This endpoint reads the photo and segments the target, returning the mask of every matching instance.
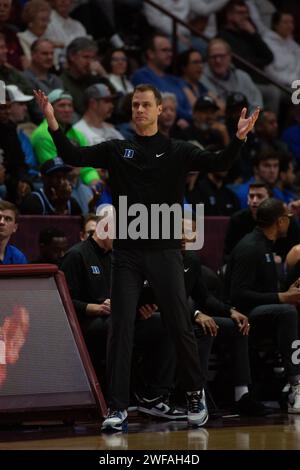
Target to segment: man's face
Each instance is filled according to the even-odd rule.
[[[169,39],[162,37],[157,36],[154,40],[154,48],[147,51],[148,59],[156,65],[159,69],[163,71],[171,65],[172,61],[172,47]]]
[[[8,20],[10,15],[11,5],[12,1],[10,0],[0,0],[0,24],[3,23],[4,23]]]
[[[10,108],[10,120],[15,123],[19,123],[23,122],[27,111],[27,105],[26,103],[12,102]]]
[[[279,163],[278,159],[269,159],[267,160],[261,161],[255,169],[255,175],[257,179],[262,181],[272,186],[275,185],[279,175]]]
[[[293,35],[294,31],[294,19],[292,15],[290,14],[282,14],[280,20],[275,29],[276,31],[281,37],[286,38]]]
[[[35,35],[39,37],[43,35],[45,32],[48,26],[50,19],[50,9],[49,11],[45,10],[42,10],[37,12],[33,19],[32,18],[30,29]]]
[[[87,239],[90,235],[93,235],[96,229],[97,222],[94,220],[89,220],[85,225],[84,230],[80,235],[80,239],[83,241]]]
[[[253,217],[256,218],[256,215],[257,209],[261,203],[265,200],[269,198],[269,195],[267,189],[263,187],[259,188],[249,188],[248,197],[248,206],[251,212]]]
[[[63,200],[67,200],[71,197],[72,187],[67,177],[67,173],[63,171],[56,171],[51,174],[45,177],[45,185],[50,192],[50,196],[53,196],[54,199]]]
[[[193,112],[193,122],[196,128],[203,129],[203,127],[211,127],[214,121],[215,121],[216,111],[214,108],[206,108],[208,109],[198,110]]]
[[[73,112],[73,105],[71,100],[67,99],[61,99],[53,103],[53,105],[55,116],[59,123],[67,125],[67,124],[71,124],[72,120]]]
[[[270,111],[265,111],[262,120],[259,124],[257,128],[257,133],[263,137],[269,139],[273,139],[277,138],[278,134],[278,124],[276,114]]]
[[[6,104],[0,104],[0,123],[5,124],[6,124],[9,122],[10,116],[11,102],[7,101]]]
[[[114,105],[113,100],[109,98],[105,98],[105,99],[94,100],[95,102],[95,113],[104,121],[110,118],[113,111]]]
[[[75,73],[77,77],[84,77],[91,74],[91,63],[96,57],[96,51],[94,50],[82,50],[72,55],[69,59],[69,63],[71,70]]]
[[[231,55],[228,51],[226,45],[221,43],[216,43],[209,48],[208,57],[208,63],[213,73],[219,76],[225,76],[229,71],[231,63]]]
[[[288,168],[288,170],[284,172],[280,172],[280,178],[284,184],[286,188],[291,188],[293,185],[295,181],[295,177],[296,178],[294,166],[292,162],[290,162]]]
[[[163,100],[162,107],[162,111],[159,117],[159,122],[162,126],[164,128],[168,128],[168,129],[172,127],[176,119],[176,105],[175,101],[171,98],[167,98]]]
[[[231,13],[228,14],[228,18],[231,23],[237,28],[240,28],[241,26],[244,22],[249,20],[249,14],[248,9],[246,5],[235,5]]]
[[[0,208],[0,241],[9,239],[13,233],[15,233],[17,229],[17,225],[15,219],[15,213],[11,210],[7,210],[9,209],[1,210]]]
[[[68,248],[68,243],[66,237],[53,237],[53,238],[49,244],[50,245],[42,245],[41,248],[41,252],[44,257],[50,262],[54,264],[59,265],[66,252]]]
[[[54,49],[53,45],[49,42],[44,41],[39,44],[39,45],[36,50],[32,54],[32,62],[34,65],[36,64],[38,68],[42,68],[43,70],[48,71],[53,65]]]
[[[55,9],[62,17],[67,18],[69,14],[69,12],[73,2],[73,0],[53,0],[52,2],[53,6]]]
[[[144,129],[153,126],[157,122],[158,118],[162,111],[162,105],[158,105],[153,92],[149,90],[144,92],[138,91],[134,93],[132,100],[132,118],[137,128]]]
[[[0,65],[2,65],[6,63],[7,61],[7,53],[8,51],[6,43],[4,39],[0,38]]]
[[[195,51],[196,52],[191,52],[189,56],[189,60],[187,65],[185,68],[184,73],[190,80],[195,81],[199,80],[202,74],[203,70],[203,61],[202,57],[200,53]]]

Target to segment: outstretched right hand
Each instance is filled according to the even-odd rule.
[[[38,104],[46,119],[51,130],[57,130],[59,126],[57,121],[55,117],[54,110],[52,105],[49,101],[48,98],[45,93],[41,90],[33,90],[34,95]]]

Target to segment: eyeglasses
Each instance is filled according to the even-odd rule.
[[[210,60],[214,60],[214,61],[219,59],[222,60],[229,56],[229,54],[227,53],[223,53],[225,54],[221,54],[209,55],[208,58]]]
[[[129,60],[125,57],[112,57],[111,61],[112,60],[114,62],[126,62]]]

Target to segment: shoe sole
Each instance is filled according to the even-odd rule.
[[[151,410],[148,409],[143,407],[139,407],[137,408],[139,412],[147,414],[153,416],[159,417],[164,419],[173,420],[185,420],[187,419],[187,415],[177,416],[172,416],[165,414],[160,413],[159,411]]]
[[[113,432],[125,432],[125,434],[128,430],[128,421],[126,420],[120,425],[116,425],[114,426],[109,424],[107,425],[102,425],[101,430],[101,432],[108,432],[106,433]]]
[[[201,423],[197,423],[196,421],[189,421],[189,418],[188,421],[188,425],[192,427],[200,427],[204,425],[208,421],[209,417],[208,413],[205,418]]]
[[[293,414],[300,414],[300,410],[299,408],[297,409],[292,408],[288,408],[288,413]]]

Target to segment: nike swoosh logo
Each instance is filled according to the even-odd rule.
[[[185,270],[184,268],[184,272],[188,272],[190,268],[186,268]]]
[[[163,153],[159,154],[156,154],[156,158],[158,158],[162,156],[163,155],[165,154]]]

